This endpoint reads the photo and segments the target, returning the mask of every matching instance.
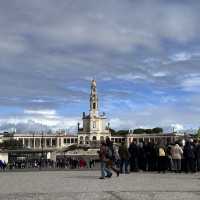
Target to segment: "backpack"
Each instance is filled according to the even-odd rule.
[[[165,156],[165,152],[163,148],[161,146],[159,149],[159,156]]]
[[[108,145],[106,152],[106,158],[111,159],[113,159],[113,148],[109,146]]]

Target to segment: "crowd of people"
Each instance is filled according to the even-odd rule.
[[[0,171],[4,171],[7,169],[9,170],[18,169],[39,168],[37,169],[44,168],[48,168],[73,169],[89,168],[93,168],[95,165],[95,161],[96,160],[92,159],[87,160],[80,157],[81,158],[67,157],[59,157],[55,161],[48,159],[24,159],[14,160],[7,163],[5,161],[1,161],[0,159]]]
[[[126,173],[142,171],[151,171],[164,172],[168,171],[177,173],[184,172],[188,173],[189,172],[193,173],[199,171],[200,171],[200,141],[194,140],[189,140],[184,144],[178,141],[173,144],[166,144],[149,142],[149,143],[138,143],[134,139],[128,148],[125,142],[122,142],[118,149],[117,146],[113,145],[108,137],[105,142],[102,141],[99,153],[99,157],[101,162],[101,175],[100,179],[104,179],[106,177],[112,177],[112,169],[119,177],[119,173]]]
[[[46,159],[18,159],[16,160],[11,160],[11,161],[7,163],[7,169],[11,169],[9,170],[16,169],[21,169],[30,168],[34,168],[49,167],[50,168],[54,166],[54,162],[52,160]]]
[[[87,160],[80,157],[80,158],[71,157],[67,157],[67,158],[64,157],[62,158],[57,159],[56,163],[56,167],[59,168],[78,169],[76,168],[91,168],[95,166],[95,160],[91,159]]]
[[[189,173],[189,172],[193,173],[199,171],[200,171],[200,141],[196,140],[187,140],[184,145],[182,142],[178,141],[173,144],[167,144],[148,142],[150,143],[138,143],[134,139],[128,148],[125,142],[123,142],[119,145],[113,145],[112,141],[108,137],[106,141],[102,141],[100,146],[99,157],[101,173],[101,179],[112,176],[112,170],[118,177],[122,173],[126,173],[142,171],[149,171],[151,172],[156,171],[160,173],[168,171],[177,173],[184,172]],[[0,171],[4,171],[7,169],[12,170],[12,169],[35,168],[49,168],[74,169],[93,168],[96,164],[96,160],[87,158],[79,157],[73,157],[59,156],[55,161],[47,159],[28,159],[11,161],[8,163],[0,160]]]

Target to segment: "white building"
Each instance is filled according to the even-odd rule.
[[[87,116],[84,111],[82,119],[83,121],[83,127],[82,129],[78,128],[79,129],[78,134],[78,140],[79,144],[88,144],[91,142],[99,141],[101,140],[105,140],[107,136],[108,137],[111,137],[111,134],[109,130],[109,124],[107,124],[107,119],[104,112],[101,116],[101,114],[99,114],[99,104],[97,92],[96,87],[96,81],[94,80],[93,79],[91,83],[90,102],[90,108],[89,113]]]
[[[3,141],[3,134],[0,134],[0,143],[4,142]]]

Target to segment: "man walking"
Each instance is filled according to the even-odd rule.
[[[114,151],[113,144],[111,140],[110,142],[110,138],[106,138],[106,161],[107,159],[106,163],[106,167],[108,170],[112,169],[116,174],[118,177],[119,175],[119,170],[114,167],[115,160]],[[112,175],[113,174],[109,171],[110,173],[106,175],[108,176],[106,177],[111,177]]]
[[[104,179],[106,177],[111,177],[112,175],[111,171],[107,168],[107,163],[108,159],[106,157],[107,151],[107,147],[105,142],[103,140],[101,143],[99,154],[100,162],[101,174],[100,179]]]

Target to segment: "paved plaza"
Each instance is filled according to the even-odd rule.
[[[164,174],[152,173],[133,173],[125,175],[124,174],[117,177],[113,176],[111,179],[99,180],[99,171],[37,171],[32,172],[10,172],[0,173],[0,200],[55,200],[81,200],[79,199],[88,200],[104,200],[159,200],[175,200],[179,199],[184,200],[200,200],[200,173],[192,174],[176,174],[168,173]]]

